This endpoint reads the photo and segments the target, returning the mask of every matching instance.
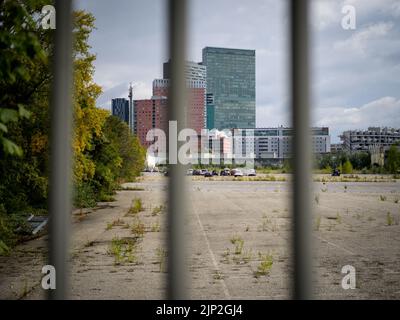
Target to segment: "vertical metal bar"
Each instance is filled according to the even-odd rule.
[[[169,228],[168,239],[168,299],[187,299],[185,253],[186,240],[185,242],[184,222],[185,216],[187,212],[187,191],[185,173],[185,166],[179,163],[179,158],[177,164],[169,163],[169,201],[168,224]],[[186,35],[186,0],[169,0],[169,47],[171,62],[171,83],[169,95],[168,110],[168,117],[169,121],[177,120],[177,126],[178,132],[185,127],[186,117],[185,113],[186,103],[186,84],[184,71],[185,67]],[[176,152],[182,142],[178,142],[177,149],[172,147],[170,139],[169,152]]]
[[[312,269],[311,235],[312,231],[311,226],[311,200],[310,196],[311,184],[311,153],[309,91],[309,49],[308,42],[309,38],[308,21],[308,0],[291,0],[291,87],[292,111],[294,131],[293,152],[293,167],[294,171],[293,194],[294,231],[293,238],[294,262],[294,290],[293,294],[295,299],[312,299]]]
[[[53,63],[53,73],[54,77],[51,100],[51,155],[50,180],[49,201],[50,223],[49,248],[49,264],[55,267],[56,273],[56,290],[49,290],[49,299],[66,299],[68,289],[68,267],[67,263],[68,257],[69,230],[71,211],[71,160],[72,152],[71,148],[72,134],[72,99],[71,95],[72,79],[72,0],[55,0],[56,15],[55,48]]]

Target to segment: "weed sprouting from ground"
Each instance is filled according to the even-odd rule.
[[[164,205],[158,205],[160,206],[156,206],[152,211],[152,216],[155,216],[164,212],[166,208]]]
[[[137,221],[134,221],[131,227],[131,231],[135,236],[139,238],[143,237],[143,236],[145,232],[145,225],[139,220],[135,220]]]
[[[137,262],[137,257],[136,255],[137,251],[137,247],[136,242],[132,239],[121,239],[117,237],[114,237],[111,242],[108,252],[110,255],[114,256],[115,261],[115,265],[119,265],[125,263],[133,263]]]
[[[260,264],[258,266],[257,271],[255,271],[254,276],[257,278],[264,275],[268,275],[270,272],[272,268],[273,264],[273,256],[270,254],[263,254],[259,253]]]
[[[143,211],[143,209],[142,200],[139,198],[135,198],[132,202],[131,208],[129,209],[128,213],[131,214],[136,214],[142,211]]]
[[[107,223],[106,230],[110,230],[115,226],[119,226],[124,227],[126,224],[123,220],[118,218],[118,219],[115,220],[111,222]]]
[[[230,241],[235,247],[234,252],[236,255],[240,255],[242,252],[244,244],[244,240],[239,236],[233,236]]]
[[[380,195],[380,201],[386,201],[387,199],[387,197],[383,195]]]

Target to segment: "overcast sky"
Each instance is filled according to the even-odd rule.
[[[370,126],[385,126],[400,127],[400,0],[314,0],[312,4],[311,20],[312,34],[312,98],[313,124],[330,127],[333,142],[338,142],[338,134],[349,128],[366,128]],[[287,32],[288,18],[286,0],[191,0],[189,7],[189,35],[188,60],[201,61],[202,48],[206,46],[251,49],[256,49],[256,121],[258,127],[290,125],[287,84]],[[153,79],[162,77],[162,64],[167,58],[165,0],[78,0],[78,7],[92,12],[96,19],[96,29],[90,37],[93,52],[97,53],[95,80],[103,89],[103,94],[98,100],[98,106],[109,109],[111,97],[127,97],[129,82],[135,83],[134,99],[150,98]],[[341,27],[341,20],[344,15],[341,11],[345,4],[352,4],[356,10],[356,30],[346,30]]]

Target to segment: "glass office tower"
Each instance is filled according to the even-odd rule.
[[[209,47],[203,48],[203,63],[207,69],[207,94],[212,94],[214,98],[214,126],[219,130],[231,128],[255,128],[255,122],[255,50],[232,49]]]

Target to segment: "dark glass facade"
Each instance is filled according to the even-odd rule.
[[[125,123],[129,124],[129,102],[127,99],[123,98],[114,98],[116,99],[112,99],[112,115],[116,116],[117,117],[122,121],[127,122]]]
[[[255,50],[231,49],[223,48],[205,47],[203,50],[203,63],[207,68],[207,94],[212,94],[214,98],[214,127],[220,130],[230,128],[254,128],[256,111],[255,106]]]

